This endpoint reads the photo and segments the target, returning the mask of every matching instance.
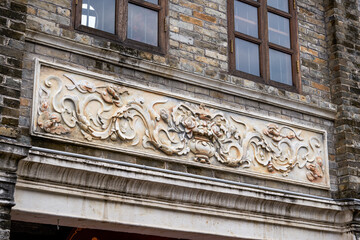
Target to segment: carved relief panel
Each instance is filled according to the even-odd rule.
[[[137,86],[124,79],[115,79],[69,68],[42,63],[38,63],[34,89],[33,134],[40,136],[120,151],[187,164],[192,164],[232,171],[254,176],[298,183],[321,188],[328,188],[329,184],[326,142],[326,132],[277,120],[254,115],[222,107],[214,103],[199,104],[198,100]]]

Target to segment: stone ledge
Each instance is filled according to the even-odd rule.
[[[152,228],[161,232],[174,231],[183,234],[195,233],[202,234],[209,234],[213,238],[200,238],[200,236],[188,236],[187,239],[217,239],[228,237],[251,239],[275,239],[290,239],[289,234],[300,234],[301,238],[290,238],[295,240],[316,238],[320,240],[337,239],[351,240],[349,229],[346,225],[330,223],[330,219],[334,221],[335,211],[329,209],[323,210],[329,218],[329,222],[319,221],[315,222],[304,219],[287,217],[280,213],[276,216],[264,215],[260,212],[239,211],[235,209],[226,209],[204,205],[187,204],[182,202],[170,202],[132,196],[110,194],[88,190],[81,190],[54,184],[36,183],[29,181],[19,181],[16,193],[17,204],[12,210],[12,220],[29,220],[40,223],[46,219],[47,223],[66,225],[78,227],[82,225],[89,227],[89,222],[103,223],[117,231],[122,228]],[[270,207],[291,211],[295,214],[312,216],[317,215],[308,208],[303,208],[295,205],[291,208],[281,204],[275,203]],[[255,202],[259,209],[266,207],[265,202]],[[351,212],[344,212],[344,215],[351,216]],[[189,193],[185,191],[184,195]]]
[[[45,155],[39,156],[31,154],[28,160],[23,160],[19,166],[19,186],[27,191],[33,188],[43,192],[54,191],[65,191],[70,195],[88,196],[90,198],[95,198],[100,202],[106,199],[110,201],[125,201],[130,196],[129,200],[144,204],[156,201],[158,206],[174,208],[174,204],[180,207],[188,208],[194,206],[203,210],[210,215],[214,215],[218,213],[231,214],[227,217],[241,218],[263,223],[270,222],[276,225],[289,225],[305,229],[315,229],[327,232],[336,232],[340,233],[347,231],[346,226],[351,222],[353,217],[352,210],[346,210],[343,203],[335,201],[331,199],[284,193],[242,186],[185,176],[178,175],[141,168],[122,166],[112,163],[97,162],[84,159],[70,157]],[[17,200],[17,204],[23,204]]]
[[[30,147],[29,145],[19,143],[15,141],[10,140],[0,139],[0,169],[2,169],[6,171],[15,172],[17,168],[17,164],[20,159],[25,158],[28,154]]]

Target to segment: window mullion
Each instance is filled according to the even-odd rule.
[[[127,0],[116,0],[116,5],[117,3],[116,10],[117,8],[116,23],[116,27],[117,33],[116,31],[117,36],[120,40],[121,41],[125,41],[126,37],[127,27],[127,21],[128,5]]]
[[[261,47],[261,51],[260,55],[261,61],[261,73],[265,83],[269,84],[269,77],[270,73],[269,66],[269,56],[268,35],[267,8],[267,4],[266,0],[261,0],[260,11],[259,18],[260,16],[261,21],[260,26],[261,34],[260,34],[262,42]]]
[[[292,57],[291,55],[292,65],[292,70],[293,70],[292,74],[293,80],[293,84],[297,90],[298,91],[300,91],[300,73],[299,52],[298,40],[297,36],[298,32],[298,28],[296,20],[296,1],[290,0],[289,1],[289,13],[291,14],[290,23],[290,36],[291,48],[293,52]]]

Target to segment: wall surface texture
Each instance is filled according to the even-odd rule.
[[[165,54],[144,50],[75,29],[76,0],[0,0],[0,190],[5,189],[1,195],[0,238],[9,240],[10,216],[17,221],[58,224],[58,218],[65,226],[90,228],[98,225],[103,229],[133,232],[145,232],[171,237],[186,237],[190,239],[223,239],[227,238],[262,239],[307,239],[354,239],[358,231],[359,165],[360,148],[359,21],[358,1],[296,0],[299,60],[300,92],[294,92],[239,77],[229,73],[230,42],[228,35],[228,0],[166,0],[166,18],[164,22]],[[39,203],[51,197],[57,205]],[[165,221],[151,222],[165,215]],[[131,218],[130,205],[136,214]],[[128,217],[119,217],[122,210]],[[166,218],[178,220],[171,224]],[[245,233],[245,229],[259,229]]]
[[[0,96],[0,167],[0,226],[0,239],[8,239],[10,234],[10,212],[11,208],[14,204],[14,192],[16,180],[16,173],[18,161],[27,155],[29,141],[23,135],[24,131],[26,136],[28,131],[21,120],[23,115],[29,113],[22,113],[22,106],[25,103],[21,97],[21,90],[23,71],[23,61],[25,46],[25,37],[27,8],[25,3],[20,1],[0,1]]]

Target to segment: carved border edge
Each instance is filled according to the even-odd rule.
[[[318,185],[313,183],[309,183],[296,180],[288,179],[286,181],[293,184],[326,190],[330,190],[329,160],[328,159],[327,130],[310,127],[300,124],[295,124],[289,121],[261,115],[254,113],[247,113],[243,111],[224,106],[223,105],[205,100],[201,100],[188,96],[183,95],[152,87],[142,85],[125,79],[120,77],[114,77],[97,73],[87,70],[79,69],[69,66],[57,63],[50,62],[39,58],[34,58],[35,64],[32,106],[31,121],[31,135],[50,139],[54,139],[66,143],[72,142],[84,146],[90,146],[102,149],[106,149],[114,151],[121,152],[137,156],[141,156],[169,162],[179,162],[175,157],[163,156],[147,153],[130,150],[126,148],[106,146],[95,143],[85,143],[80,141],[67,139],[60,136],[55,136],[52,134],[35,132],[36,128],[34,124],[34,120],[36,117],[36,104],[39,98],[37,92],[41,71],[41,67],[44,66],[92,78],[99,80],[116,84],[119,84],[139,90],[157,94],[162,96],[171,97],[175,99],[189,101],[187,102],[198,104],[204,104],[207,106],[220,111],[224,111],[275,123],[282,124],[292,127],[318,133],[323,135],[323,141],[325,160],[325,185]],[[243,175],[268,180],[272,180],[286,183],[283,178],[277,177],[255,172],[250,172],[239,169],[235,170],[223,167],[213,166],[208,166],[200,163],[192,162],[186,162],[180,160],[182,164],[193,166]]]

